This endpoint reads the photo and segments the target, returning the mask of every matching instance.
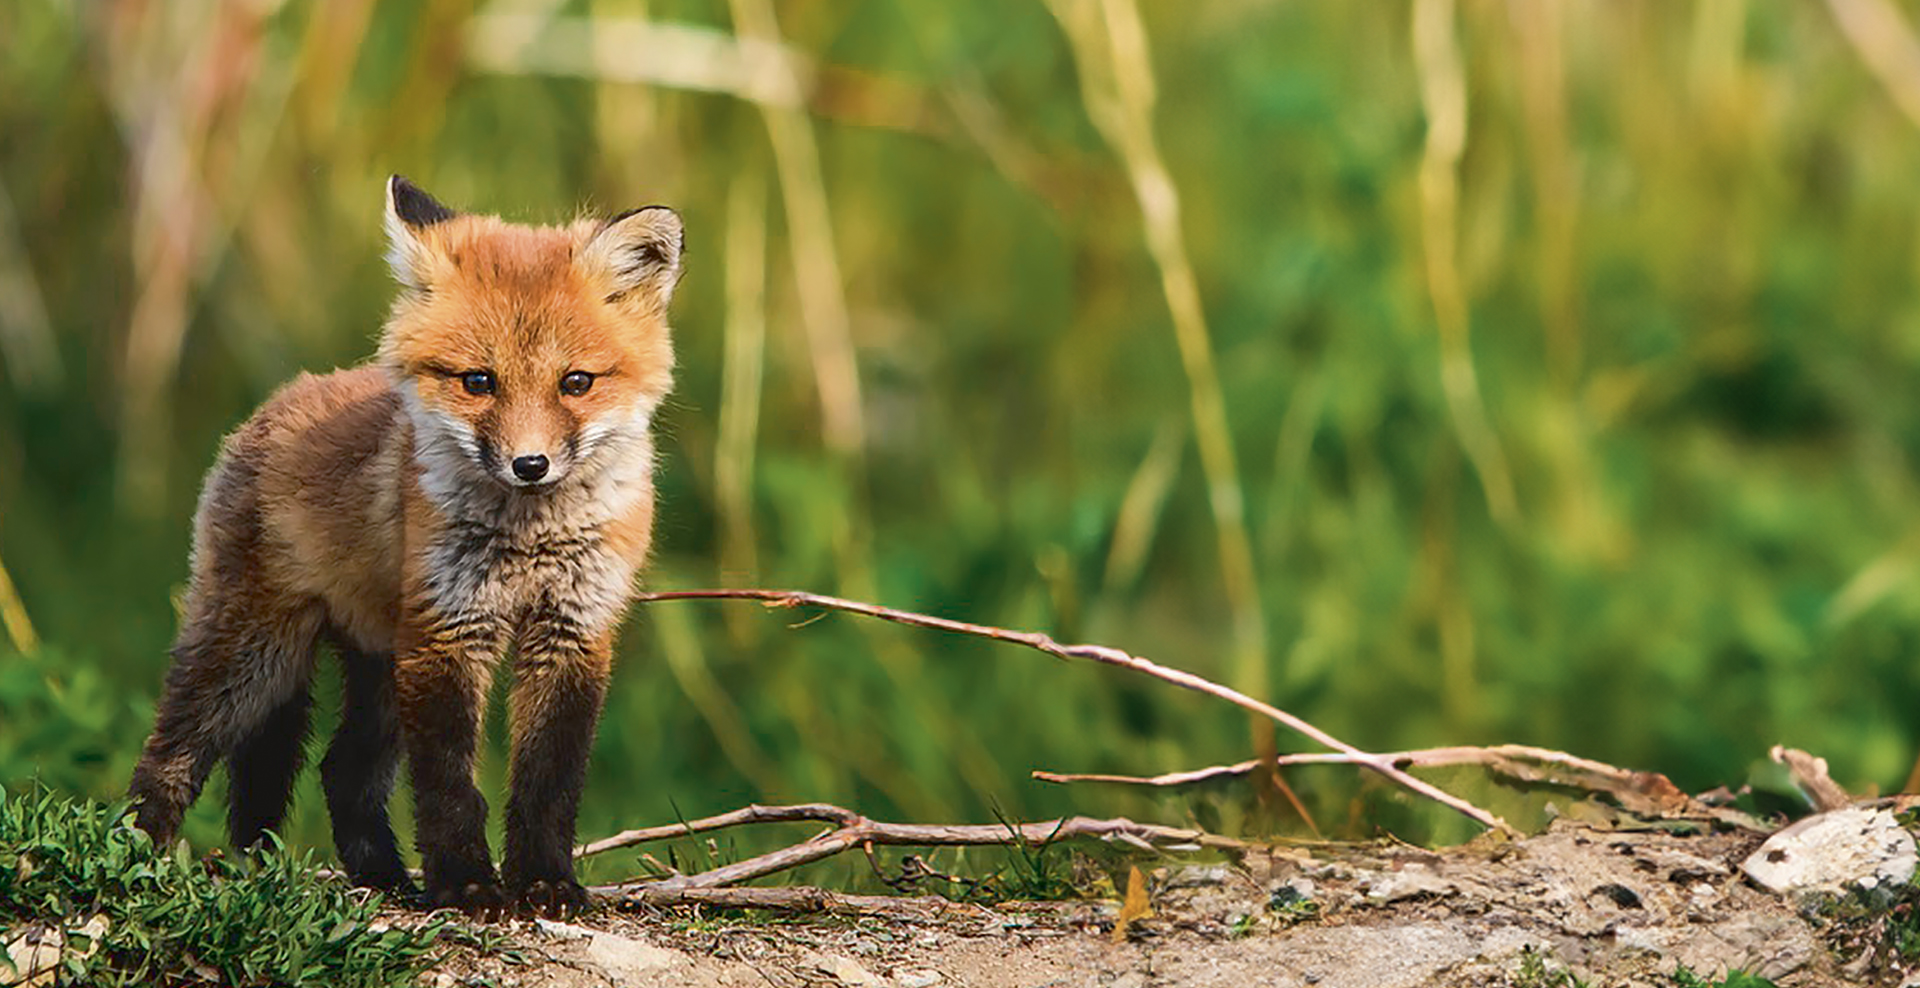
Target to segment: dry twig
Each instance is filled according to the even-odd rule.
[[[1407,767],[1482,766],[1492,772],[1527,782],[1570,786],[1610,795],[1624,810],[1644,816],[1668,819],[1710,819],[1745,829],[1767,831],[1773,829],[1740,811],[1709,805],[1684,793],[1662,773],[1626,769],[1563,752],[1524,745],[1510,744],[1486,747],[1460,746],[1410,750],[1367,756]],[[1370,764],[1367,760],[1342,752],[1293,754],[1152,776],[1032,772],[1033,779],[1060,784],[1092,782],[1163,787],[1179,787],[1250,774],[1263,768],[1316,764]]]
[[[1614,783],[1641,784],[1650,777],[1665,778],[1655,773],[1636,772],[1562,752],[1523,745],[1509,744],[1488,747],[1456,746],[1402,751],[1366,756],[1410,767],[1430,767],[1469,764],[1483,765],[1499,770],[1515,769],[1515,762],[1537,762],[1562,767],[1589,776],[1596,776]],[[1270,762],[1256,759],[1231,764],[1147,777],[1104,774],[1077,774],[1034,771],[1032,778],[1055,783],[1100,782],[1157,786],[1181,786],[1249,774],[1270,763],[1282,766],[1313,764],[1366,764],[1366,760],[1342,752],[1281,755]],[[1528,773],[1525,778],[1536,778],[1536,774]]]
[[[1825,812],[1853,805],[1854,797],[1830,778],[1826,761],[1802,750],[1776,745],[1768,751],[1771,760],[1788,768],[1796,785],[1801,789],[1818,811]]]
[[[853,848],[879,846],[1041,846],[1057,840],[1082,837],[1122,842],[1143,849],[1177,850],[1199,848],[1243,852],[1257,845],[1200,831],[1138,823],[1123,818],[1103,819],[1076,817],[1021,824],[935,825],[878,822],[831,804],[801,804],[788,806],[750,806],[721,815],[678,824],[629,831],[576,849],[576,858],[624,847],[752,823],[810,821],[832,822],[837,826],[806,841],[694,875],[625,883],[612,889],[663,894],[680,889],[721,887],[755,879],[828,858]]]
[[[760,589],[711,589],[654,592],[639,596],[642,602],[700,599],[738,599],[759,601],[771,607],[814,607],[853,613],[911,626],[951,632],[1023,645],[1064,660],[1083,660],[1125,668],[1223,700],[1277,722],[1344,756],[1333,760],[1364,766],[1417,794],[1451,808],[1487,827],[1513,834],[1517,832],[1497,816],[1402,771],[1393,756],[1363,752],[1290,713],[1192,673],[1159,664],[1114,648],[1092,644],[1062,645],[1046,634],[1011,630],[893,609],[884,606],[804,592]]]

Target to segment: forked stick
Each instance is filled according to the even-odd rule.
[[[1064,660],[1080,659],[1133,670],[1175,685],[1217,698],[1271,719],[1341,754],[1337,760],[1366,767],[1408,790],[1453,809],[1487,827],[1517,836],[1517,832],[1498,816],[1406,773],[1397,766],[1393,756],[1362,752],[1288,712],[1192,673],[1168,667],[1114,648],[1092,644],[1062,645],[1044,633],[1017,631],[932,616],[807,592],[759,589],[708,589],[652,592],[638,595],[641,602],[705,599],[738,599],[759,601],[768,606],[787,608],[810,607],[847,612],[911,626],[939,630],[1023,645]]]
[[[694,875],[682,875],[625,883],[602,890],[622,894],[643,890],[656,899],[674,890],[723,887],[773,874],[829,857],[859,846],[1038,846],[1069,838],[1094,838],[1125,843],[1141,849],[1181,850],[1199,848],[1244,852],[1257,845],[1200,831],[1138,823],[1123,818],[1103,819],[1076,817],[1020,824],[962,825],[931,825],[878,822],[830,804],[804,804],[788,806],[755,806],[684,823],[628,831],[576,849],[576,858],[645,843],[759,822],[824,821],[837,826],[800,843]]]

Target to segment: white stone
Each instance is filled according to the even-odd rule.
[[[537,919],[538,928],[547,935],[567,942],[566,952],[578,951],[582,961],[619,985],[630,982],[651,983],[653,976],[683,960],[681,953],[633,939],[572,924]]]
[[[1741,865],[1744,872],[1757,883],[1775,893],[1814,891],[1843,892],[1854,886],[1870,889],[1903,884],[1913,876],[1916,868],[1916,846],[1913,836],[1900,826],[1888,810],[1850,807],[1811,816],[1773,835]]]
[[[7,988],[40,988],[54,983],[66,943],[63,929],[35,923],[8,934],[5,941],[5,949],[12,962],[12,969],[0,964],[0,986]],[[100,939],[109,930],[109,920],[102,914],[94,916],[73,932],[89,938],[89,945],[83,950],[83,956],[90,956],[99,949]]]
[[[882,988],[887,984],[886,980],[870,971],[851,959],[840,955],[817,955],[813,960],[813,966],[851,988]]]

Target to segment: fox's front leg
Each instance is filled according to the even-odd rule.
[[[577,810],[585,780],[587,761],[611,671],[611,631],[589,628],[560,607],[542,606],[530,613],[520,639],[512,699],[510,793],[506,816],[506,842],[503,873],[507,887],[522,908],[558,917],[582,911],[588,904],[588,894],[575,878],[572,858]]]
[[[495,916],[505,909],[506,897],[494,871],[485,834],[487,803],[474,782],[476,751],[493,664],[504,643],[505,628],[497,618],[484,615],[446,616],[421,607],[402,622],[395,655],[394,686],[416,803],[415,824],[427,895],[432,905],[458,908],[477,915]]]

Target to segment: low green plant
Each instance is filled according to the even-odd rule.
[[[0,929],[17,929],[35,922],[62,929],[69,947],[61,959],[61,982],[95,985],[142,985],[213,982],[226,985],[386,986],[406,984],[431,961],[449,921],[439,918],[415,927],[387,926],[376,920],[380,900],[319,876],[309,854],[292,855],[275,844],[253,857],[235,859],[216,856],[201,861],[159,849],[128,819],[127,806],[66,797],[42,787],[19,795],[0,790]],[[77,932],[94,917],[105,918],[106,932],[91,938]]]
[[[1542,954],[1529,947],[1521,951],[1519,969],[1513,980],[1514,988],[1587,988],[1587,983],[1573,975],[1567,968],[1550,968]]]
[[[1321,913],[1321,906],[1318,901],[1308,896],[1302,895],[1288,887],[1284,887],[1269,898],[1268,911],[1289,924],[1314,921],[1319,918]]]
[[[1031,842],[1021,838],[1019,824],[996,808],[995,815],[1016,839],[1008,847],[1005,865],[968,890],[966,897],[976,899],[1038,901],[1079,898],[1081,892],[1072,880],[1071,853],[1064,843],[1057,840],[1058,832],[1041,841]]]
[[[93,662],[48,647],[31,656],[10,653],[0,646],[0,779],[19,780],[30,779],[62,791],[103,796],[124,786],[152,716],[129,690]]]
[[[1773,982],[1766,978],[1737,969],[1728,971],[1725,979],[1709,981],[1701,978],[1684,965],[1677,967],[1671,977],[1671,982],[1674,988],[1778,988]]]

